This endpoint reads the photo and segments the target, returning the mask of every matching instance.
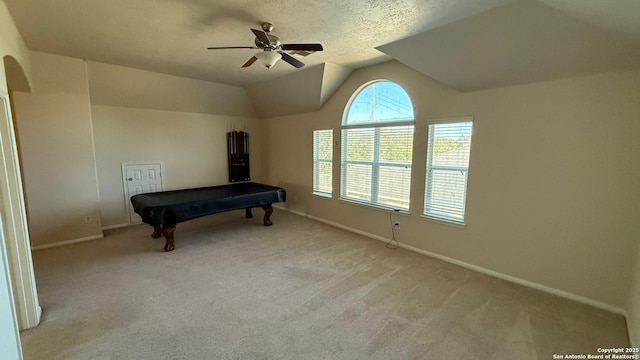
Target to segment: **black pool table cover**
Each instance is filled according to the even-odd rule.
[[[265,206],[278,202],[286,202],[286,192],[283,188],[252,182],[244,182],[225,185],[140,194],[130,197],[135,212],[139,214],[144,222],[154,226],[172,226],[178,223],[204,216],[221,212]]]

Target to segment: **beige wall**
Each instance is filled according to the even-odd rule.
[[[144,109],[136,109],[99,105],[92,105],[101,203],[104,226],[114,226],[128,223],[126,212],[122,168],[122,162],[143,162],[147,161],[162,162],[165,190],[215,185],[228,183],[226,140],[226,132],[234,130],[245,131],[250,134],[251,149],[250,158],[252,180],[261,181],[261,143],[262,131],[260,122],[253,118],[238,117]]]
[[[390,238],[389,212],[339,201],[339,148],[334,149],[334,199],[328,199],[311,195],[311,130],[334,127],[337,140],[345,104],[360,85],[372,80],[385,79],[397,82],[406,89],[414,102],[416,118],[411,216],[396,215],[402,226],[397,234],[400,241],[411,246],[532,283],[578,296],[620,312],[626,307],[636,247],[640,169],[638,140],[640,104],[640,71],[609,74],[470,93],[457,93],[397,62],[391,62],[355,71],[318,113],[268,119],[267,155],[268,182],[285,187],[289,193],[286,207],[378,236]],[[467,227],[463,229],[429,221],[421,217],[425,168],[426,128],[429,118],[475,115],[475,130],[472,147],[468,192]]]
[[[39,246],[59,242],[100,236],[102,235],[93,144],[86,64],[83,60],[34,52],[30,52],[33,82],[31,93],[14,93],[14,99],[17,130],[20,138],[22,163],[30,233],[33,246]],[[91,216],[91,222],[85,223],[86,216]]]

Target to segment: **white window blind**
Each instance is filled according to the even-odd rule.
[[[473,123],[469,121],[443,124],[434,124],[429,126],[427,157],[427,166],[424,215],[435,218],[454,222],[463,223],[465,216],[466,199],[471,139]]]
[[[329,129],[325,130],[317,130],[313,131],[313,193],[319,195],[328,196],[332,196],[332,168],[333,146],[333,129]]]
[[[409,210],[413,137],[414,128],[412,124],[403,126],[391,126],[342,129],[342,179],[341,194],[342,198],[400,210]]]

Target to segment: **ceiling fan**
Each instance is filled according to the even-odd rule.
[[[269,70],[280,59],[281,59],[297,68],[302,68],[305,64],[284,51],[294,51],[305,56],[317,51],[323,51],[322,44],[282,44],[280,40],[277,36],[270,34],[273,29],[273,25],[269,23],[263,23],[261,26],[262,30],[251,29],[255,36],[255,46],[241,46],[219,47],[208,47],[209,50],[228,49],[261,49],[242,66],[243,68],[251,66],[256,60],[260,60]]]

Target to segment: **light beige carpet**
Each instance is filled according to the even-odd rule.
[[[597,348],[628,346],[624,317],[490,277],[402,249],[390,250],[379,242],[276,209],[272,227],[262,227],[261,216],[245,220],[242,212],[229,212],[179,224],[176,231],[176,252],[162,253],[163,239],[150,239],[151,228],[145,225],[107,231],[104,239],[33,253],[39,294],[44,313],[41,326],[21,333],[25,359],[419,359],[551,359],[553,354],[595,353]]]

